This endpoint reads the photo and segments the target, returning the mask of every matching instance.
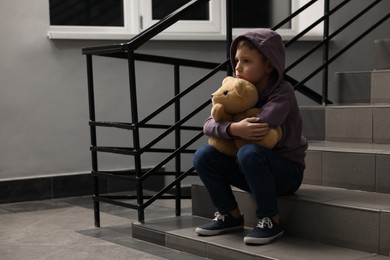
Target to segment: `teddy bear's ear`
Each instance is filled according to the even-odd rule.
[[[222,82],[222,84],[225,84],[230,81],[234,79],[232,76],[228,76],[224,78]]]
[[[246,94],[247,89],[245,84],[244,82],[240,80],[236,86],[235,84],[234,90],[237,95],[237,96],[242,97],[244,97]]]

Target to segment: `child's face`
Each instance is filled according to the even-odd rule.
[[[237,48],[235,57],[236,65],[235,69],[235,73],[236,77],[245,79],[249,81],[256,86],[261,88],[265,87],[268,81],[269,76],[272,71],[272,67],[269,61],[265,59],[263,55],[258,50],[250,48],[246,46],[241,46]]]

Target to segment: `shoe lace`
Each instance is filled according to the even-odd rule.
[[[225,215],[220,214],[219,212],[215,212],[214,215],[215,216],[214,221],[220,221],[224,222],[225,220]]]
[[[261,228],[262,229],[266,227],[270,228],[271,229],[273,228],[273,224],[271,219],[269,217],[265,217],[261,219],[260,219],[257,225],[257,227]]]

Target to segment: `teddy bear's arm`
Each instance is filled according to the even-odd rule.
[[[257,114],[259,114],[261,110],[258,108],[250,108],[252,109],[248,109],[245,113],[247,118],[248,117],[255,117],[259,115]]]
[[[242,113],[236,114],[234,117],[234,121],[236,122],[240,121],[245,118],[254,117],[255,117],[260,113],[260,109],[258,108],[252,108]]]
[[[232,116],[227,113],[226,113],[224,105],[218,103],[213,105],[211,111],[211,115],[217,122],[228,121],[232,121]]]

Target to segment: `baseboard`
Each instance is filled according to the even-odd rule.
[[[75,174],[32,178],[8,180],[0,181],[0,203],[6,203],[28,201],[50,199],[54,199],[75,196],[92,195],[94,192],[94,184],[92,175],[89,173],[85,173],[81,174]],[[135,191],[135,183],[126,181],[113,179],[99,178],[99,189],[100,193],[108,193],[126,191]],[[165,186],[164,176],[153,176],[150,181],[146,182],[143,186],[145,189],[158,191]]]

